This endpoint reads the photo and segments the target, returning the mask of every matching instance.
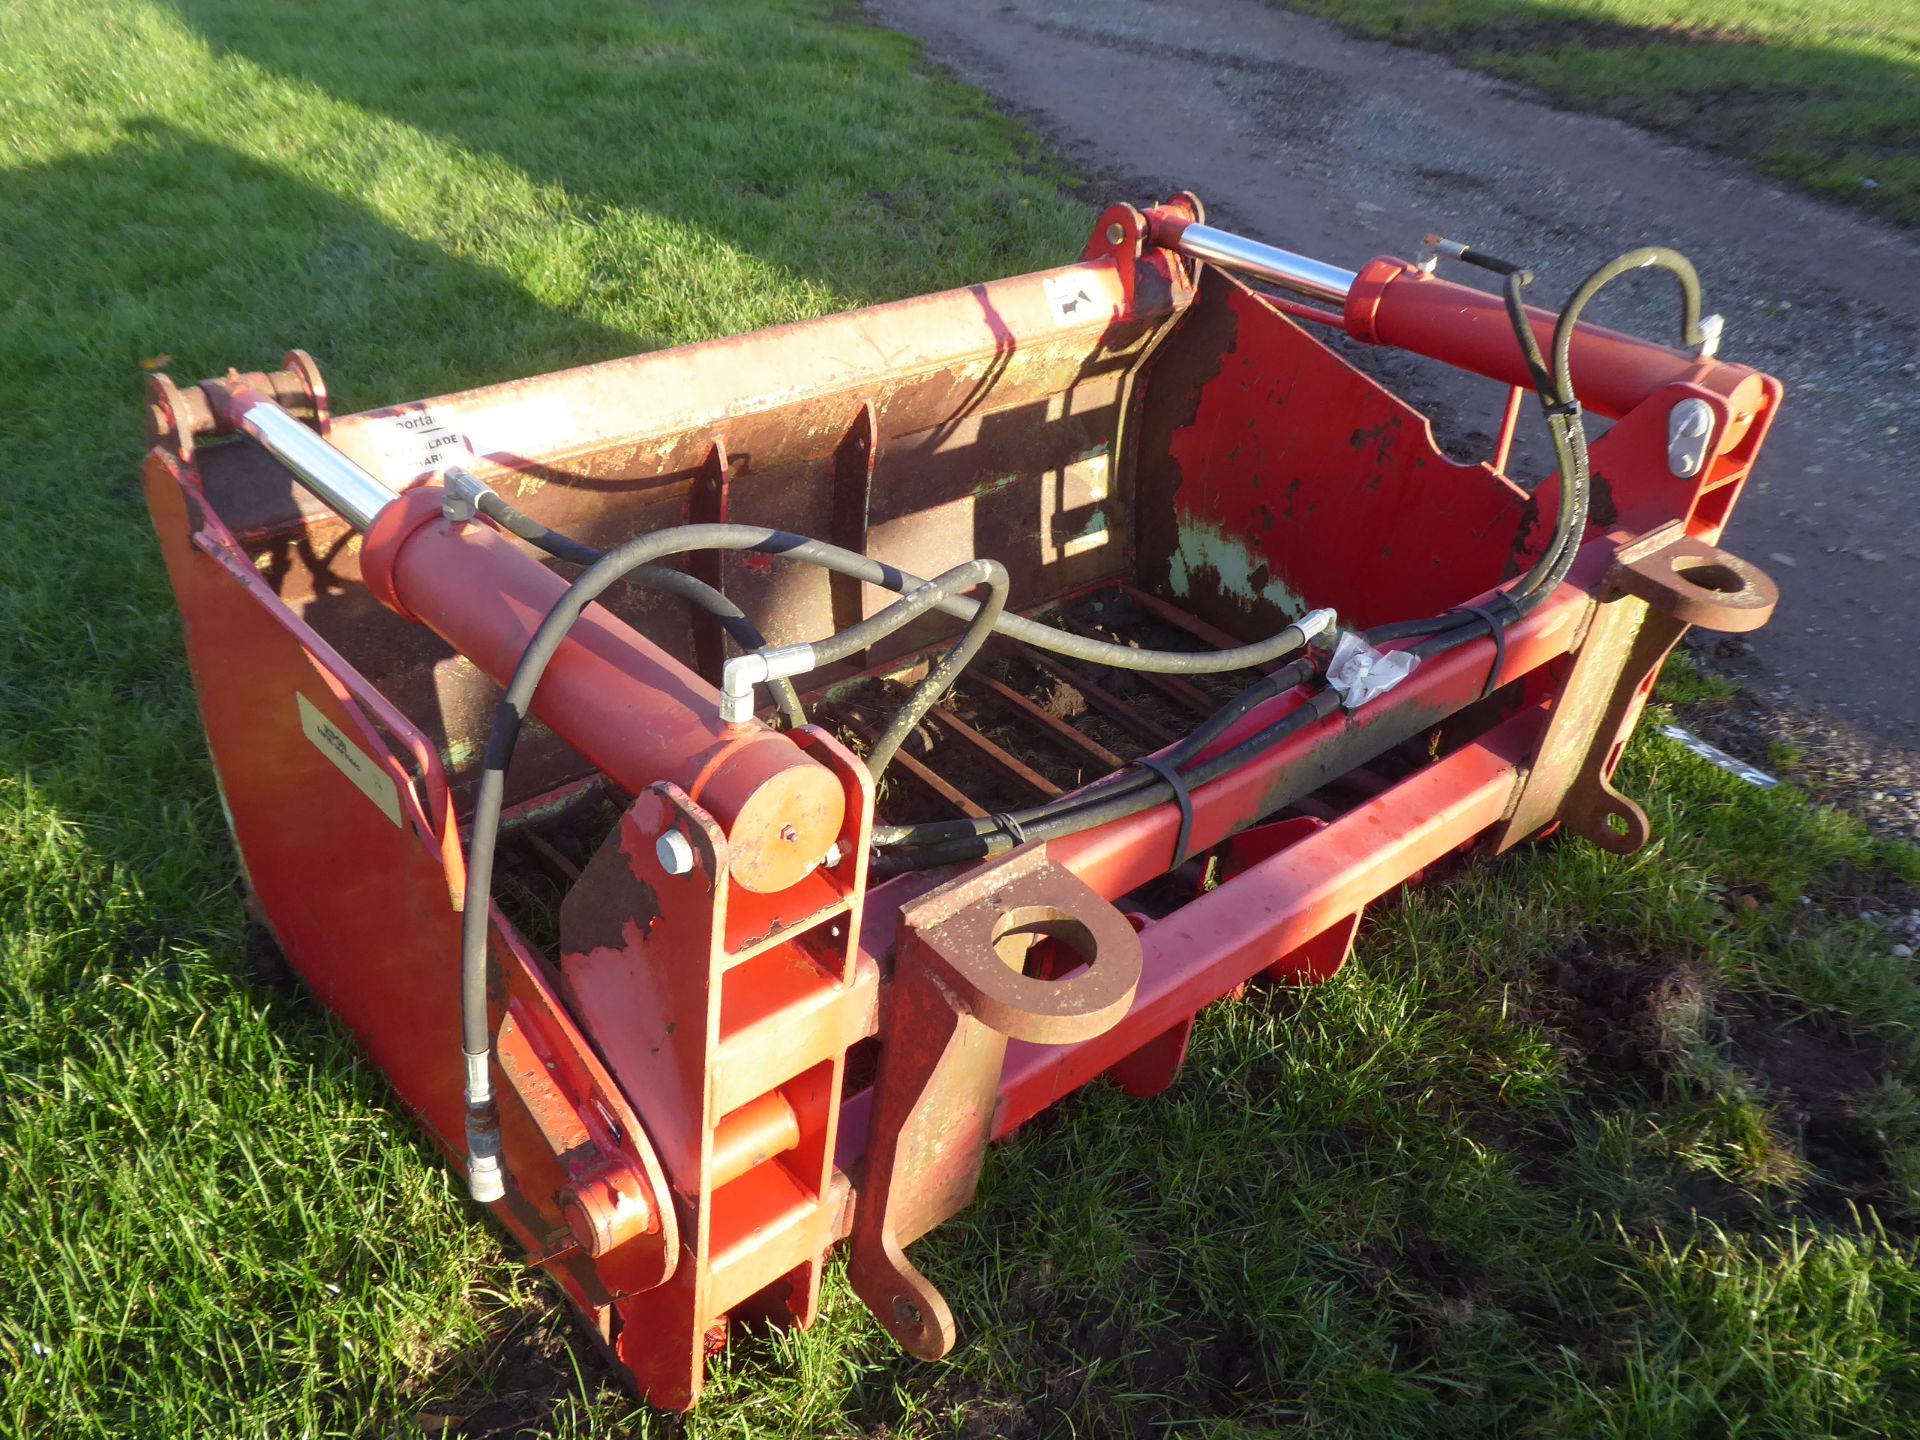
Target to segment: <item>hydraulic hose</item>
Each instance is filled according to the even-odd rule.
[[[885,732],[873,743],[867,758],[867,770],[877,782],[902,744],[973,660],[1003,615],[1009,588],[1008,572],[995,560],[977,559],[948,572],[949,577],[968,570],[979,577],[968,580],[965,589],[983,583],[989,586],[989,598],[977,608],[959,639],[952,645],[896,711]]]
[[[742,611],[721,592],[692,575],[664,566],[641,566],[626,576],[627,582],[687,601],[714,618],[739,649],[750,651],[766,648],[765,636]],[[574,565],[590,566],[606,552],[541,524],[477,481],[470,481],[478,490],[475,507],[510,533],[529,542],[555,558]],[[805,713],[793,684],[783,677],[768,680],[769,692],[788,729],[806,724]]]
[[[468,892],[462,915],[461,946],[462,1037],[469,1077],[468,1136],[471,1186],[477,1198],[498,1198],[499,1131],[488,1078],[491,1048],[487,1009],[486,951],[491,918],[492,879],[507,769],[539,682],[577,619],[611,584],[656,561],[701,549],[752,550],[813,563],[889,589],[914,591],[870,620],[822,643],[827,654],[848,653],[934,606],[972,622],[983,614],[974,648],[990,627],[1017,634],[1028,629],[1064,642],[1080,639],[1025,621],[1016,629],[1004,611],[1006,571],[995,562],[972,562],[947,573],[955,590],[975,573],[995,591],[985,603],[965,600],[906,573],[828,543],[764,527],[710,524],[682,526],[633,538],[591,563],[547,614],[523,652],[495,715],[477,782],[468,859]],[[1306,644],[1307,635],[1296,624],[1262,643],[1208,657],[1133,650],[1127,646],[1089,643],[1096,653],[1112,652],[1130,663],[1145,658],[1235,660],[1221,669],[1261,664]],[[935,672],[947,684],[958,670],[943,663]],[[479,1177],[484,1164],[490,1177],[484,1192]]]
[[[876,858],[873,871],[877,876],[981,859],[1000,853],[1024,841],[1056,838],[1105,825],[1163,804],[1174,792],[1160,775],[1143,771],[1150,783],[1136,784],[1124,780],[1083,792],[1072,805],[1015,814],[1016,825],[985,834],[956,837],[903,852],[887,852]],[[1251,736],[1181,775],[1188,790],[1214,781],[1254,759],[1287,737],[1341,708],[1339,693],[1323,687],[1300,705]]]
[[[963,562],[930,581],[918,582],[902,596],[874,615],[812,645],[814,666],[829,665],[856,655],[957,594],[983,584],[990,586],[993,607],[1003,607],[1010,580],[1004,567],[992,560],[977,559]],[[788,552],[794,558],[808,558],[793,551]]]
[[[1529,612],[1563,581],[1578,553],[1590,511],[1591,474],[1586,435],[1570,371],[1572,343],[1582,311],[1600,291],[1620,277],[1647,268],[1662,268],[1674,276],[1681,293],[1681,342],[1690,347],[1702,346],[1706,338],[1701,326],[1702,294],[1696,270],[1682,254],[1667,247],[1643,247],[1627,252],[1590,273],[1575,290],[1555,320],[1551,365],[1541,351],[1521,294],[1533,278],[1529,271],[1465,247],[1449,248],[1457,257],[1502,274],[1505,305],[1547,422],[1561,482],[1560,502],[1553,538],[1529,571],[1501,594],[1514,618]],[[1489,620],[1477,614],[1458,612],[1428,620],[1396,622],[1366,632],[1370,644],[1424,636],[1413,651],[1424,659],[1466,643],[1489,630]]]
[[[1096,795],[1103,801],[1120,793],[1167,788],[1167,782],[1152,771],[1130,768],[1100,780],[1091,788],[1037,806],[996,817],[930,822],[916,825],[876,827],[872,834],[875,847],[906,848],[982,836],[1004,829],[1009,818],[1022,830],[1057,813],[1079,809]],[[1157,758],[1179,770],[1208,747],[1234,723],[1260,705],[1312,679],[1317,669],[1311,660],[1300,659],[1265,677],[1238,694],[1189,734],[1159,754]]]
[[[1690,348],[1702,346],[1706,339],[1701,327],[1702,291],[1696,269],[1683,254],[1668,247],[1648,246],[1629,251],[1590,273],[1576,289],[1559,316],[1553,339],[1553,377],[1556,388],[1566,397],[1572,394],[1570,367],[1572,342],[1580,314],[1600,291],[1624,275],[1647,268],[1663,268],[1675,278],[1682,296],[1681,343]]]
[[[994,632],[1061,656],[1104,667],[1162,674],[1209,674],[1257,668],[1286,657],[1306,643],[1297,626],[1290,626],[1263,641],[1216,651],[1170,651],[1143,649],[1077,635],[1002,610],[993,621]],[[766,531],[787,547],[765,551],[818,566],[903,595],[928,583],[918,576],[837,546],[785,532]],[[588,567],[609,552],[550,530],[516,510],[494,492],[486,491],[480,502],[482,510],[516,535],[560,559]],[[970,622],[982,603],[956,593],[940,596],[934,607],[951,617]],[[670,591],[694,599],[691,587]]]

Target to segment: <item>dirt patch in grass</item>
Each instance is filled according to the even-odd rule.
[[[500,1327],[451,1363],[439,1377],[434,1396],[414,1414],[414,1424],[429,1440],[529,1440],[554,1433],[555,1408],[585,1393],[622,1394],[615,1366],[573,1323],[571,1315],[539,1303],[526,1303],[500,1313]],[[677,1417],[661,1415],[669,1434],[679,1432]]]
[[[1018,1281],[991,1320],[995,1334],[1020,1337],[1021,1369],[1033,1382],[1015,1393],[984,1374],[949,1372],[918,1389],[916,1410],[947,1417],[948,1433],[966,1440],[1031,1440],[1063,1433],[1092,1433],[1117,1438],[1163,1435],[1168,1426],[1209,1418],[1258,1416],[1288,1402],[1278,1374],[1260,1348],[1253,1323],[1209,1309],[1199,1292],[1181,1286],[1160,1297],[1154,1325],[1140,1324],[1128,1310],[1095,1309],[1050,1287],[1042,1276],[1027,1276]],[[889,1413],[867,1416],[874,1437],[891,1436],[900,1416]],[[1170,1334],[1185,1336],[1185,1343],[1168,1344]]]
[[[1733,993],[1693,959],[1607,951],[1582,944],[1543,963],[1540,1012],[1574,1062],[1604,1084],[1661,1102],[1684,1094],[1747,1093],[1766,1110],[1769,1127],[1796,1146],[1809,1171],[1793,1199],[1813,1214],[1844,1221],[1853,1205],[1872,1206],[1889,1218],[1903,1214],[1901,1190],[1864,1106],[1893,1070],[1892,1056],[1880,1040],[1755,997]],[[1753,1211],[1755,1197],[1709,1176],[1677,1177],[1676,1198],[1711,1218],[1725,1219]]]
[[[1613,1082],[1629,1082],[1645,1093],[1661,1091],[1675,1053],[1700,1031],[1710,1008],[1710,983],[1702,970],[1687,961],[1594,949],[1584,944],[1547,959],[1543,964],[1542,1016],[1562,1038],[1566,1051],[1585,1067]]]
[[[1758,1081],[1771,1106],[1776,1124],[1798,1138],[1803,1156],[1816,1174],[1803,1200],[1817,1212],[1843,1213],[1850,1202],[1870,1203],[1881,1209],[1897,1207],[1899,1194],[1879,1138],[1860,1112],[1861,1103],[1889,1073],[1889,1054],[1878,1040],[1760,1007],[1731,1017],[1727,1025],[1732,1053],[1741,1069]]]

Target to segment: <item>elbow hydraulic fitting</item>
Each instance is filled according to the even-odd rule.
[[[719,711],[721,720],[729,726],[747,725],[754,717],[754,688],[757,684],[807,673],[815,667],[815,652],[813,644],[804,644],[770,647],[729,658],[723,667]]]
[[[442,516],[452,523],[468,523],[477,517],[482,499],[495,493],[492,488],[463,467],[453,465],[442,472]]]

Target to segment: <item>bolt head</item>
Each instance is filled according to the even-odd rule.
[[[656,854],[661,867],[668,875],[679,876],[691,873],[695,864],[695,855],[690,842],[686,836],[675,828],[662,833],[656,843]]]

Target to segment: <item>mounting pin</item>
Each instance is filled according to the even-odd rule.
[[[656,856],[662,868],[668,875],[679,876],[691,873],[695,864],[695,855],[690,842],[685,835],[676,829],[671,829],[660,835],[656,843]]]

